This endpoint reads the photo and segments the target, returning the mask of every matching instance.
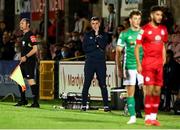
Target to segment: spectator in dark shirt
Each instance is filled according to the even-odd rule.
[[[3,45],[2,43],[1,54],[1,60],[13,60],[14,54],[15,56],[14,46],[14,42],[11,42],[10,35],[6,30],[3,34],[2,39],[2,41]]]
[[[164,83],[165,95],[166,99],[165,106],[165,111],[170,111],[170,104],[171,98],[171,94],[177,94],[178,92],[178,86],[180,86],[179,82],[180,70],[180,64],[178,63],[174,60],[174,54],[172,50],[167,50],[166,63],[164,66]]]
[[[41,21],[39,25],[39,34],[42,36],[44,36],[44,13],[41,13],[40,15]],[[51,23],[48,19],[48,29],[51,25]]]

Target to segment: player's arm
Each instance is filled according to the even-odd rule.
[[[166,44],[168,40],[168,32],[166,27],[164,27],[165,29],[164,28],[165,32],[165,36],[163,38],[163,43],[164,41],[163,48],[163,55],[162,53],[163,59],[163,66],[166,62]]]
[[[20,63],[28,61],[27,60],[27,59],[36,53],[38,49],[37,50],[37,45],[33,45],[33,47],[31,51],[25,55],[26,56],[21,57],[21,59]]]
[[[138,35],[136,40],[136,44],[134,52],[136,60],[137,68],[137,72],[140,73],[142,72],[142,67],[140,59],[140,53],[139,55],[140,48],[142,45],[143,40],[144,38],[143,39],[144,35],[144,31],[145,30],[141,29],[139,34]]]
[[[38,49],[37,50],[37,45],[33,45],[33,47],[31,51],[27,54],[26,55],[27,58],[31,57],[32,55],[36,54],[36,53]]]
[[[30,40],[32,47],[31,51],[30,52],[26,54],[26,58],[30,57],[35,54],[36,54],[36,53],[38,49],[37,48],[37,41],[36,36],[32,35],[31,37],[30,35]]]
[[[35,54],[36,54],[36,53],[38,50],[36,37],[35,36],[31,36],[30,39],[30,40],[32,47],[31,51],[28,52],[30,53],[28,53],[24,56],[21,57],[21,59],[20,64],[22,62],[26,62],[28,58]]]
[[[164,43],[163,48],[163,66],[166,62],[166,48]]]
[[[140,59],[139,52],[141,45],[142,44],[136,44],[134,54],[135,52],[135,56],[137,65],[137,69],[138,73],[141,73],[142,72],[142,68]]]
[[[120,32],[122,33],[120,34],[117,42],[116,51],[116,58],[115,56],[116,63],[118,70],[118,74],[121,79],[123,76],[122,62],[121,64],[122,58],[121,60],[122,56],[122,51],[125,45],[125,35],[124,37],[125,33],[124,32]]]
[[[118,69],[118,74],[121,79],[122,77],[122,70],[123,72],[122,67],[121,61],[122,59],[121,60],[122,55],[121,57],[123,48],[118,45],[117,44],[116,50],[116,54],[115,58],[117,67]]]

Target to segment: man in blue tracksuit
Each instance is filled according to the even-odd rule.
[[[90,22],[91,24],[92,30],[84,35],[83,45],[83,49],[85,53],[86,57],[84,69],[84,76],[85,78],[82,93],[82,110],[85,111],[86,111],[86,105],[88,97],[88,93],[91,83],[92,80],[94,76],[94,73],[96,73],[100,88],[101,88],[101,90],[104,106],[104,110],[105,112],[110,111],[108,104],[108,95],[106,83],[106,67],[105,50],[106,46],[108,43],[108,36],[106,32],[100,31],[100,19],[97,17],[92,17]]]

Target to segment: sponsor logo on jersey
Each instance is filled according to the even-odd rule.
[[[130,45],[135,45],[135,43],[134,42],[130,42]]]
[[[148,35],[151,35],[152,33],[152,31],[148,31]]]
[[[131,46],[136,44],[134,43],[137,41],[130,41],[130,44]]]
[[[161,40],[161,36],[160,35],[156,35],[155,38],[156,41],[160,41]]]
[[[146,76],[145,79],[146,82],[149,82],[150,81],[150,77]]]
[[[132,36],[129,36],[128,39],[132,39]]]

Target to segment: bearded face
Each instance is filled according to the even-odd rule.
[[[156,12],[152,12],[151,15],[151,19],[153,23],[157,25],[161,23],[163,16],[163,12],[161,11],[154,11]]]

